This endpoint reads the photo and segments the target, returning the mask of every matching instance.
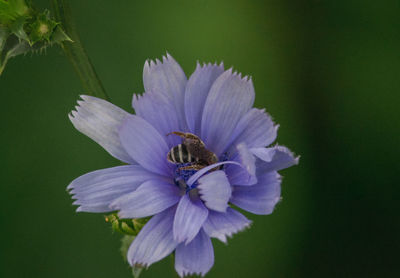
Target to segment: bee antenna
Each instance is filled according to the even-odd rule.
[[[165,135],[168,136],[173,134],[179,136],[183,138],[185,137],[185,133],[181,132],[173,131],[175,132],[171,132]]]

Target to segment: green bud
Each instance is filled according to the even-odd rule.
[[[105,220],[110,223],[113,230],[126,235],[136,236],[147,222],[149,218],[137,219],[120,219],[116,213],[105,216]]]
[[[29,52],[37,52],[41,53],[48,47],[54,44],[61,44],[66,41],[72,41],[64,31],[59,23],[52,19],[48,10],[40,12],[31,7],[27,6],[25,0],[0,0],[0,76],[10,58]]]
[[[35,20],[31,23],[30,23],[28,27],[30,31],[29,37],[32,43],[33,44],[39,41],[44,41],[51,42],[50,38],[52,35],[55,28],[58,24],[58,23],[52,20],[49,15],[49,11],[45,10],[44,12],[38,15],[37,16]]]

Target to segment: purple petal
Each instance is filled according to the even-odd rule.
[[[73,204],[81,205],[77,211],[96,212],[108,212],[113,210],[109,208],[109,204],[115,199],[123,195],[134,191],[145,181],[156,177],[157,175],[144,169],[138,165],[128,165],[126,166],[122,166],[100,170],[88,173],[72,181],[68,188],[76,201]]]
[[[137,264],[144,266],[148,266],[162,259],[171,253],[175,249],[178,244],[177,242],[173,240],[172,224],[175,213],[175,207],[173,207],[152,217],[139,233],[137,237],[135,238],[128,251],[127,258],[129,263],[133,266]]]
[[[264,147],[269,145],[275,141],[277,134],[278,125],[274,125],[274,124],[270,116],[266,112],[265,114],[265,109],[260,109],[254,108],[249,111],[241,118],[236,127],[231,138],[235,138],[233,145],[236,145],[243,142],[250,148],[260,147]]]
[[[130,115],[130,114],[116,106],[104,100],[90,96],[82,95],[81,97],[84,101],[78,101],[79,106],[76,106],[76,111],[73,111],[68,115],[75,128],[99,144],[114,157],[124,162],[131,164],[136,164],[134,160],[130,157],[121,144],[119,137],[118,132],[125,118]]]
[[[203,276],[210,270],[214,263],[214,252],[211,240],[202,229],[195,238],[190,243],[186,245],[183,243],[179,244],[176,249],[175,256],[175,268],[180,277],[196,274]]]
[[[118,214],[119,218],[140,218],[154,215],[176,204],[180,199],[180,191],[176,185],[171,184],[159,179],[155,180],[150,180],[144,183],[135,191],[129,194],[122,196],[111,203],[110,207],[116,210],[120,210]]]
[[[181,242],[185,241],[187,245],[197,235],[208,215],[208,210],[199,198],[192,198],[195,200],[191,200],[188,194],[185,194],[181,199],[178,205],[174,220],[173,228],[174,238],[176,241]]]
[[[242,166],[239,162],[233,161],[225,161],[221,162],[218,162],[203,168],[191,176],[187,182],[187,183],[190,187],[192,185],[202,176],[213,169],[219,166],[229,164],[234,164],[239,166],[242,167]]]
[[[230,184],[226,175],[223,171],[218,170],[205,175],[198,180],[198,188],[201,198],[209,209],[218,211],[225,212],[228,207],[228,202],[231,195],[231,188]]]
[[[241,164],[245,167],[243,167],[251,176],[255,176],[256,170],[256,164],[255,166],[256,159],[254,155],[252,154],[248,148],[245,143],[241,143],[237,145],[237,148],[239,157]]]
[[[156,60],[156,63],[146,61],[143,72],[143,78],[145,91],[152,91],[157,93],[164,94],[174,107],[180,124],[181,124],[180,131],[186,130],[186,120],[184,112],[184,93],[187,80],[183,71],[177,62],[168,54],[163,57],[163,61]]]
[[[134,95],[132,104],[135,111],[137,115],[144,119],[149,123],[164,137],[168,144],[170,148],[179,144],[181,140],[178,136],[165,136],[171,132],[180,130],[180,126],[177,117],[175,108],[165,95],[161,94],[157,94],[151,91],[147,91],[144,95],[140,96]]]
[[[254,155],[250,151],[244,143],[242,143],[236,146],[238,150],[232,159],[234,161],[238,162],[240,166],[234,164],[226,165],[225,171],[231,185],[238,185],[236,184],[245,185],[252,185],[258,182],[255,174],[256,170],[256,159]]]
[[[223,64],[217,65],[208,64],[202,66],[198,63],[195,71],[190,77],[187,83],[185,93],[185,111],[188,127],[191,132],[200,136],[201,126],[201,122],[204,106],[211,87],[215,80],[223,73],[224,69]]]
[[[232,73],[232,68],[218,77],[211,88],[205,104],[202,118],[201,129],[202,138],[208,148],[219,156],[225,151],[231,141],[231,137],[239,120],[246,114],[253,104],[255,95],[252,81],[246,78],[241,78],[241,74]]]
[[[274,171],[272,170],[278,171],[292,166],[298,164],[299,157],[295,157],[293,153],[287,148],[282,146],[277,146],[270,148],[251,148],[251,152],[260,159],[265,162],[268,162],[262,164],[262,171],[266,172],[267,171]]]
[[[256,214],[271,214],[275,206],[280,199],[281,189],[280,185],[281,181],[280,175],[275,171],[271,172],[265,173],[258,177],[258,184],[251,186],[234,186],[230,202],[243,209]]]
[[[226,237],[230,237],[234,234],[245,229],[251,225],[251,221],[247,219],[244,215],[235,210],[229,207],[225,213],[210,211],[210,212],[206,221],[203,226],[204,231],[211,237],[217,238],[226,244]]]
[[[135,115],[131,115],[125,119],[125,120],[120,131],[120,138],[122,144],[130,156],[134,158],[138,163],[146,169],[155,173],[167,176],[171,175],[173,171],[167,161],[167,155],[169,148],[163,137],[153,126],[143,119]]]

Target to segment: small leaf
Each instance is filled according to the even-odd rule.
[[[29,9],[24,0],[0,0],[0,23],[5,24],[7,24],[13,21],[18,17],[27,15],[29,13]]]
[[[9,35],[9,32],[8,31],[4,26],[0,25],[0,54],[5,46],[6,42],[6,41]],[[0,66],[1,64],[1,58],[0,60]]]
[[[53,43],[61,43],[65,41],[73,42],[71,38],[67,35],[61,27],[59,24],[55,29],[52,35],[51,34],[50,42]]]
[[[127,262],[127,253],[130,246],[135,238],[135,236],[126,235],[125,234],[121,240],[121,248],[120,246],[121,255],[122,255],[125,262]],[[132,266],[132,274],[134,278],[139,278],[140,275],[143,269],[143,268],[138,266],[134,266],[133,268]]]
[[[144,268],[138,267],[133,267],[132,269],[132,273],[134,278],[139,278],[140,275],[143,269]]]
[[[10,28],[11,32],[17,36],[19,38],[26,41],[30,44],[31,44],[29,38],[24,29],[24,27],[27,18],[24,17],[20,17],[14,21],[11,25]]]
[[[0,75],[1,75],[9,59],[18,55],[26,53],[30,50],[29,44],[27,42],[23,41],[18,41],[18,39],[14,40],[13,38],[7,40],[0,57]]]
[[[129,248],[131,244],[135,238],[135,236],[125,235],[124,235],[121,240],[121,246],[120,248],[121,254],[125,262],[127,261],[127,253]]]

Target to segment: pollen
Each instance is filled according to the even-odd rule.
[[[43,35],[48,33],[49,32],[49,28],[47,24],[42,23],[40,24],[38,29],[39,33]]]

